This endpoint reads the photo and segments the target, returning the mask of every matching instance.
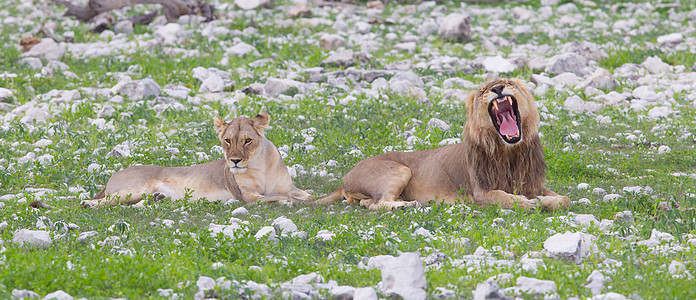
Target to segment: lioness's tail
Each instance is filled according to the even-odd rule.
[[[99,199],[104,198],[105,194],[105,191],[106,187],[104,188],[92,197],[91,200]]]
[[[313,204],[322,205],[326,205],[333,204],[342,200],[343,198],[343,188],[339,188],[333,192],[325,197],[315,201],[314,202]]]

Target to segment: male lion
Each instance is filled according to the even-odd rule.
[[[570,203],[568,197],[559,195],[544,187],[546,168],[543,151],[538,134],[539,117],[533,97],[520,81],[507,79],[494,79],[485,83],[465,101],[468,111],[468,120],[463,130],[461,143],[430,150],[410,152],[389,152],[361,161],[344,176],[342,185],[330,195],[317,201],[321,204],[332,204],[344,198],[350,203],[356,202],[371,209],[394,208],[428,203],[432,200],[452,204],[463,198],[467,198],[480,205],[498,204],[503,208],[523,207],[528,209],[538,205],[549,210],[567,207]]]
[[[187,190],[192,199],[206,198],[211,201],[223,201],[233,198],[247,203],[264,198],[269,198],[273,201],[298,201],[306,201],[314,199],[310,194],[295,187],[277,148],[264,135],[264,129],[269,123],[270,117],[264,110],[253,118],[239,117],[226,124],[220,117],[214,117],[214,128],[222,144],[225,159],[187,167],[161,167],[152,165],[132,166],[116,173],[109,179],[105,188],[89,200],[82,201],[81,206],[94,207],[107,204],[114,205],[118,203],[137,204],[143,205],[144,195],[153,195],[157,200],[167,197],[181,199],[187,197]]]

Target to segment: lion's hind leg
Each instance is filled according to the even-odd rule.
[[[359,164],[344,177],[343,187],[346,197],[352,198],[362,206],[375,210],[385,208],[390,210],[405,207],[417,205],[417,201],[405,201],[401,196],[404,189],[408,184],[412,176],[412,172],[410,168],[400,163],[388,160],[376,160],[368,162],[370,164]]]

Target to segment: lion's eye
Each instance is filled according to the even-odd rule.
[[[224,140],[226,141],[225,142],[229,144],[231,144],[231,140],[228,138]]]
[[[250,144],[252,141],[252,139],[250,138],[246,138],[244,142],[246,144]]]

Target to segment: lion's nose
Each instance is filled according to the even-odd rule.
[[[233,162],[236,166],[241,160],[242,159],[230,159],[232,163]]]
[[[491,87],[491,91],[495,92],[495,93],[500,95],[502,92],[504,88],[504,86],[502,85],[497,85],[492,88]]]

